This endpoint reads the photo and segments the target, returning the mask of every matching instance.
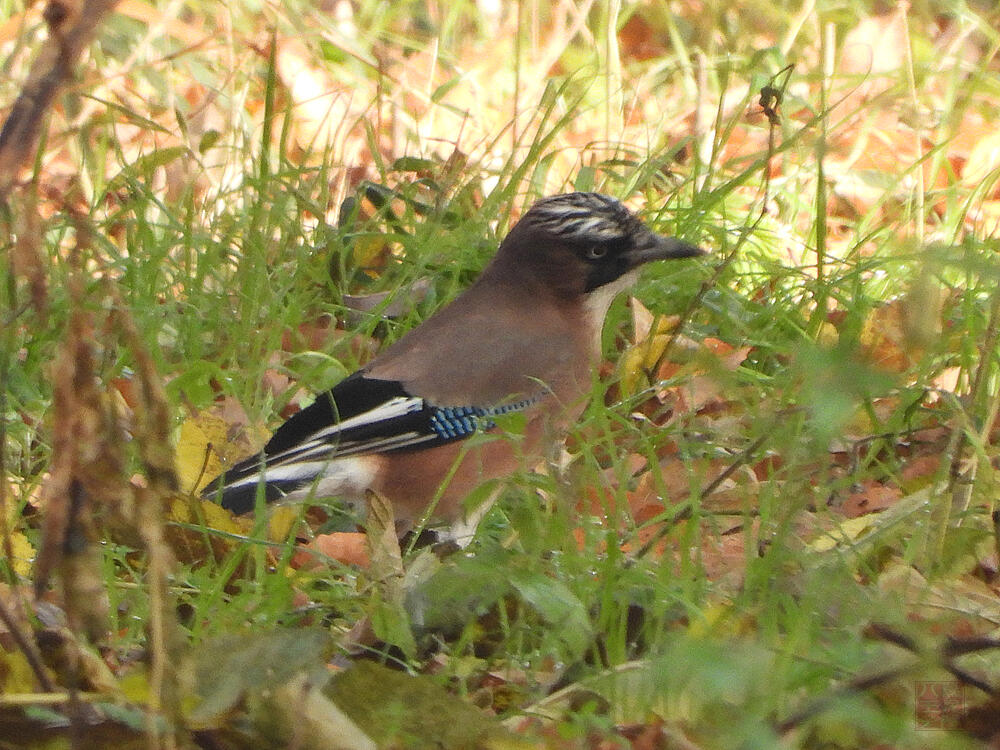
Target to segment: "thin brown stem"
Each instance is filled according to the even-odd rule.
[[[78,59],[95,34],[104,17],[118,4],[119,0],[83,0],[78,4],[51,0],[45,10],[44,17],[49,27],[49,36],[39,53],[0,133],[0,201],[5,200],[16,181],[18,170],[30,161],[40,135],[45,116],[56,96],[71,76]]]

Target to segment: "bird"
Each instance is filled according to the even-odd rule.
[[[481,484],[508,476],[527,462],[537,461],[582,412],[592,388],[592,374],[599,361],[603,321],[614,298],[636,281],[639,268],[649,261],[698,257],[705,252],[696,245],[655,233],[618,199],[595,192],[575,192],[539,198],[512,227],[479,277],[460,295],[287,420],[274,433],[261,452],[231,466],[206,486],[202,497],[213,498],[237,515],[255,510],[259,492],[267,502],[333,497],[364,510],[367,492],[376,492],[391,504],[400,535],[429,517],[466,530],[476,523],[462,501]],[[473,436],[499,432],[507,414],[520,414],[524,433],[517,439],[470,440]]]

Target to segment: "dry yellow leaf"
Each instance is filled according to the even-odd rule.
[[[15,650],[8,651],[0,649],[0,692],[7,694],[29,694],[37,690],[33,672],[25,657],[21,651]]]
[[[222,471],[222,465],[215,447],[227,443],[227,425],[222,419],[209,413],[203,412],[196,417],[185,420],[180,429],[176,452],[177,471],[182,491],[186,493],[196,493]]]
[[[31,572],[32,563],[35,557],[36,551],[24,534],[18,531],[15,531],[10,534],[10,539],[13,557],[11,562],[14,570],[17,575],[25,577],[29,577]]]
[[[622,356],[620,361],[621,375],[621,388],[624,396],[630,395],[636,392],[640,382],[645,382],[645,374],[643,368],[643,364],[646,354],[644,344],[636,344],[629,348]]]
[[[245,535],[245,529],[236,521],[231,513],[212,501],[199,498],[177,496],[172,499],[167,514],[167,521],[185,524],[199,524],[216,530],[239,535]]]
[[[875,522],[877,514],[867,514],[854,518],[845,520],[838,524],[836,528],[828,530],[808,545],[814,552],[826,552],[831,550],[843,543],[852,543],[862,536]]]
[[[268,538],[275,542],[285,542],[291,533],[293,528],[298,522],[301,516],[301,507],[290,505],[274,506],[268,517]]]

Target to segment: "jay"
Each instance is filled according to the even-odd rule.
[[[363,506],[367,490],[375,491],[390,501],[401,533],[427,515],[443,521],[463,522],[463,499],[481,483],[506,476],[527,463],[541,459],[553,438],[580,414],[592,389],[591,373],[599,357],[603,319],[614,297],[634,282],[640,266],[652,260],[690,258],[704,253],[699,247],[654,233],[616,199],[601,194],[578,192],[544,198],[535,203],[508,233],[489,265],[466,291],[280,426],[261,452],[226,470],[202,491],[238,515],[254,509],[259,491],[267,501],[334,497]],[[475,434],[497,430],[497,419],[511,412],[523,413],[524,430],[522,439],[466,440]]]

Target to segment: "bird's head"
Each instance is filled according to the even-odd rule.
[[[547,197],[537,201],[512,229],[501,245],[494,263],[536,279],[562,297],[572,298],[594,292],[621,279],[644,263],[655,260],[696,257],[705,253],[700,248],[680,240],[661,236],[653,232],[618,200],[598,193],[578,192]]]

